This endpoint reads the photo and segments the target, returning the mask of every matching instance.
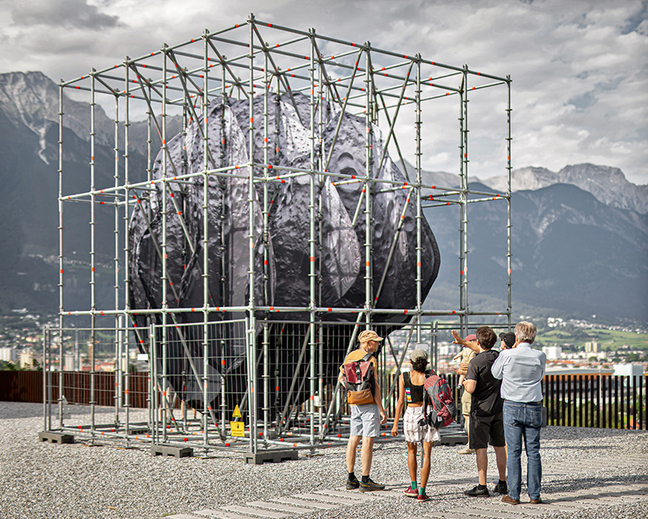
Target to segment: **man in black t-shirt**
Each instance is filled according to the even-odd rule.
[[[499,353],[491,349],[498,339],[491,327],[484,326],[476,329],[476,335],[479,346],[479,354],[470,361],[464,383],[465,390],[472,395],[469,431],[469,447],[476,450],[479,484],[465,493],[470,496],[481,497],[486,497],[490,495],[486,486],[488,461],[487,454],[488,442],[492,445],[495,451],[499,475],[499,481],[493,490],[501,494],[508,494],[506,479],[506,456],[503,420],[503,401],[500,395],[500,389],[501,381],[492,377],[491,368]]]

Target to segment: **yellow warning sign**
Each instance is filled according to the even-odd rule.
[[[231,432],[231,436],[234,437],[244,437],[245,435],[245,423],[243,422],[238,422],[232,421],[230,422]]]
[[[242,414],[241,413],[238,405],[237,404],[233,413],[232,418],[242,418]]]

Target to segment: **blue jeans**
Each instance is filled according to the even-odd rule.
[[[509,497],[516,500],[520,499],[521,485],[521,463],[522,441],[524,437],[525,449],[527,456],[527,478],[528,492],[530,499],[540,499],[542,471],[540,452],[540,434],[542,423],[542,403],[522,403],[505,400],[503,407],[504,419],[504,429],[508,452],[507,467],[508,475]]]

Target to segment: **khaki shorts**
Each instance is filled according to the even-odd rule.
[[[470,414],[471,408],[471,393],[468,393],[464,388],[463,390],[461,399],[462,409],[462,414],[465,416]]]

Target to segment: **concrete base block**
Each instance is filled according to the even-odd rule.
[[[452,425],[440,430],[440,434],[441,438],[439,443],[443,445],[453,446],[467,444],[468,442],[468,435],[459,427]]]
[[[185,457],[193,457],[193,449],[189,447],[181,447],[162,445],[151,445],[151,454],[153,455],[172,456],[180,458]]]
[[[44,431],[40,432],[38,436],[40,441],[47,441],[50,443],[66,444],[70,444],[74,443],[74,435],[58,432],[50,432]]]
[[[267,451],[262,451],[255,454],[246,454],[245,462],[249,464],[262,464],[265,462],[279,462],[298,459],[298,452],[295,450],[271,450]]]

